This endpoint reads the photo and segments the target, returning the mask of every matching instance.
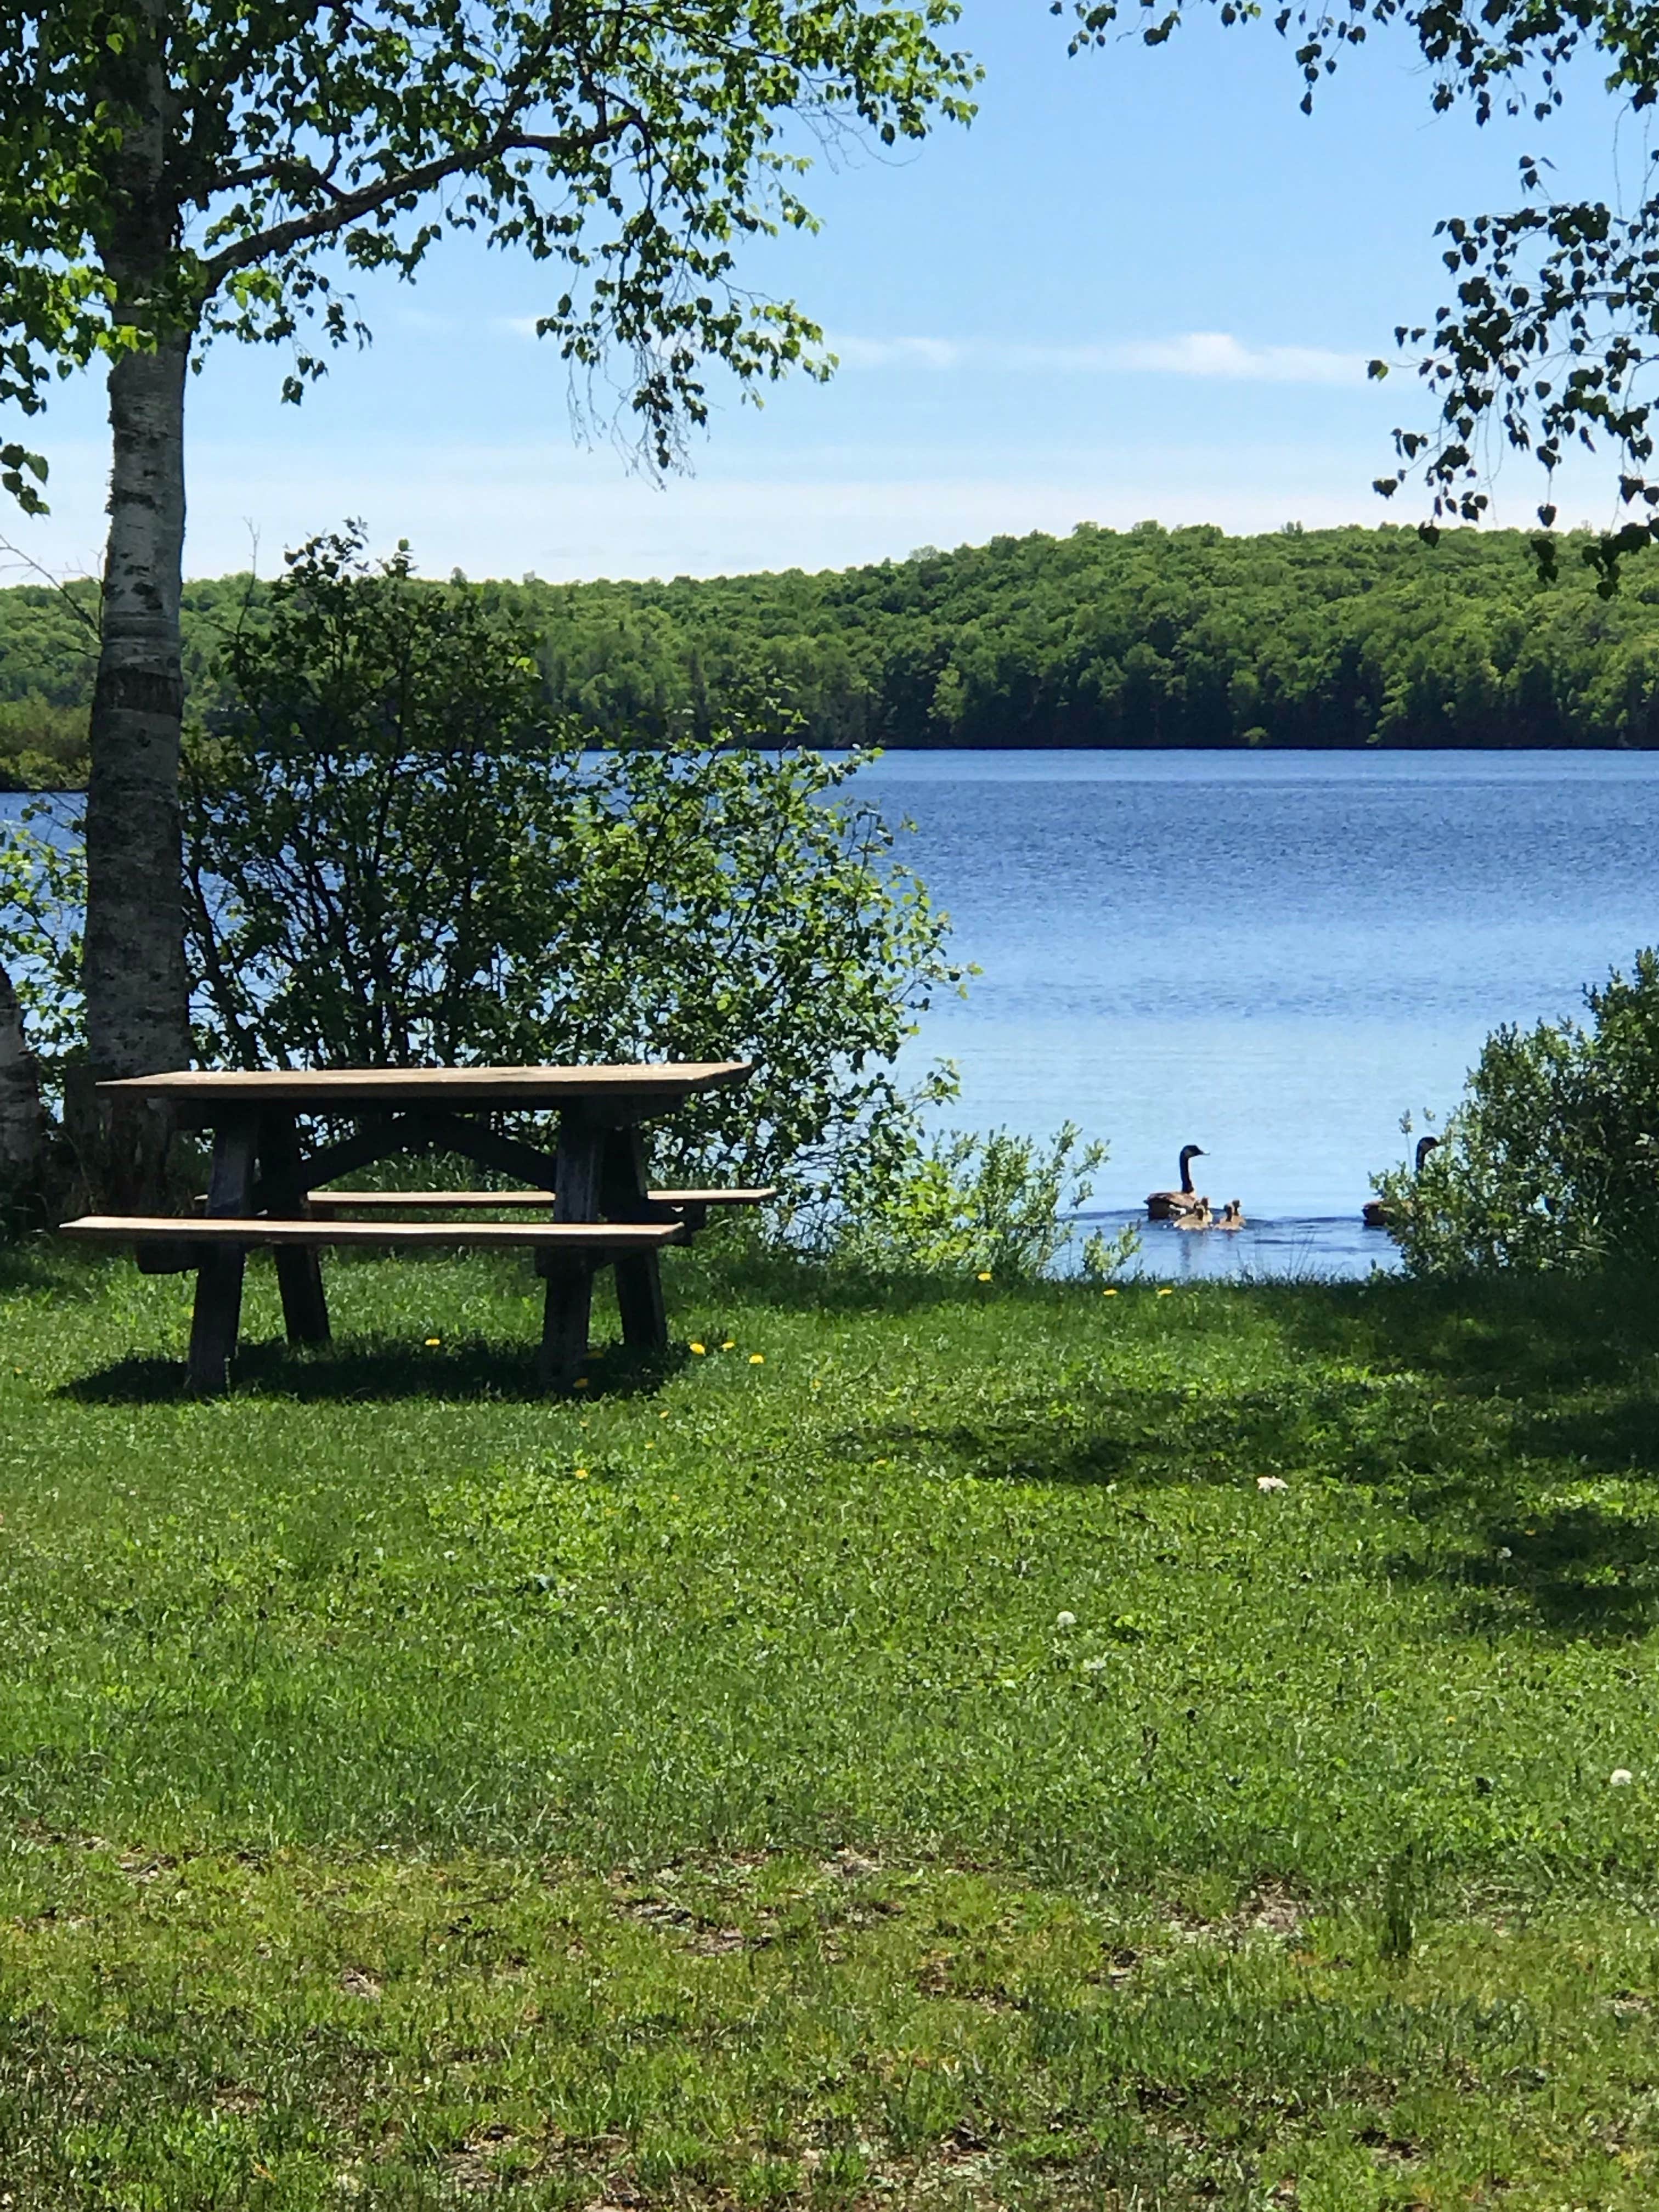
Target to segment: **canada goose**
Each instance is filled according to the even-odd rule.
[[[1146,1203],[1150,1219],[1177,1219],[1184,1215],[1202,1210],[1207,1214],[1208,1200],[1196,1193],[1192,1179],[1190,1163],[1194,1158],[1203,1156],[1202,1148],[1192,1143],[1182,1147],[1179,1158],[1180,1188],[1149,1193]]]
[[[1389,1203],[1381,1198],[1365,1201],[1362,1210],[1363,1225],[1376,1228],[1387,1228],[1393,1217]],[[1437,1146],[1440,1140],[1432,1135],[1426,1135],[1419,1139],[1416,1148],[1413,1175],[1420,1175],[1428,1153]]]
[[[1246,1225],[1241,1202],[1236,1199],[1227,1202],[1214,1225],[1224,1231],[1238,1231]]]

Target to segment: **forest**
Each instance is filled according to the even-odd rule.
[[[819,747],[1650,747],[1659,741],[1659,570],[1632,563],[1616,597],[1602,599],[1572,538],[1563,541],[1558,582],[1540,582],[1528,537],[1520,532],[1451,531],[1430,545],[1408,528],[1300,530],[1251,537],[1146,523],[1121,533],[1082,523],[1066,538],[1035,534],[845,570],[651,582],[483,582],[476,587],[506,624],[537,635],[549,708],[578,714],[601,738],[647,743],[726,721],[767,733],[791,725]],[[21,586],[0,592],[0,788],[73,785],[80,780],[96,641],[94,586]],[[264,586],[245,575],[187,584],[183,631],[193,705],[211,705],[221,646],[239,623],[262,620]]]

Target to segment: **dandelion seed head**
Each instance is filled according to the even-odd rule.
[[[1062,1610],[1057,1613],[1054,1625],[1057,1630],[1069,1630],[1076,1626],[1076,1615],[1069,1610]]]
[[[1631,1770],[1623,1767],[1614,1768],[1609,1777],[1609,1786],[1618,1787],[1629,1786],[1633,1781],[1633,1775]]]

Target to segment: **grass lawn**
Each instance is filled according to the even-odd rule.
[[[1659,2201],[1658,1299],[1640,1284],[1455,1293],[1410,1285],[854,1291],[782,1269],[766,1281],[678,1254],[670,1299],[692,1346],[654,1378],[600,1358],[579,1402],[532,1395],[537,1294],[526,1269],[474,1261],[336,1266],[336,1347],[307,1359],[278,1350],[273,1279],[256,1263],[239,1389],[211,1404],[179,1396],[186,1286],[38,1249],[0,1262],[0,2203],[12,2207],[684,2206],[1447,2207],[1595,2212]]]

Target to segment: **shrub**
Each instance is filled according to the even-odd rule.
[[[1528,1032],[1506,1025],[1488,1037],[1461,1101],[1418,1177],[1401,1167],[1376,1180],[1391,1211],[1393,1233],[1413,1273],[1439,1273],[1500,1267],[1586,1269],[1612,1261],[1645,1263],[1659,1261],[1659,951],[1638,951],[1631,976],[1614,972],[1605,985],[1586,989],[1589,1022],[1541,1023]]]
[[[1108,1156],[1103,1144],[1081,1144],[1079,1130],[1068,1121],[1047,1146],[1003,1129],[981,1136],[957,1132],[925,1141],[912,1131],[854,1208],[828,1224],[826,1241],[838,1261],[874,1273],[988,1273],[994,1279],[1031,1279],[1048,1273],[1076,1234],[1071,1219],[1093,1194],[1091,1178]],[[1138,1242],[1131,1231],[1114,1241],[1091,1236],[1079,1255],[1083,1271],[1094,1277],[1109,1273],[1129,1256]]]
[[[532,637],[503,627],[473,588],[415,579],[406,550],[372,569],[349,533],[316,538],[291,556],[261,626],[235,636],[224,655],[222,701],[190,749],[185,793],[188,925],[204,1058],[249,1065],[375,1065],[752,1057],[757,1074],[748,1085],[696,1099],[678,1118],[659,1166],[680,1176],[730,1169],[764,1176],[848,1176],[908,1123],[892,1062],[936,989],[961,980],[943,953],[946,930],[876,811],[842,793],[859,757],[834,763],[787,744],[787,716],[763,701],[707,741],[588,750],[581,726],[545,713]]]

